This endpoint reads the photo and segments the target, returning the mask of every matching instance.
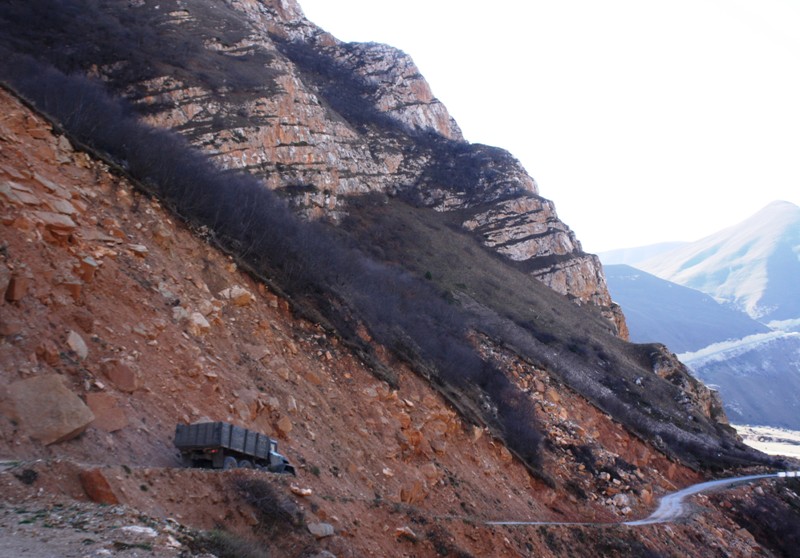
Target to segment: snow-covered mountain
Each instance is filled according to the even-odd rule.
[[[727,412],[732,421],[800,429],[800,290],[800,207],[788,202],[778,201],[770,204],[747,220],[698,241],[663,252],[662,245],[615,251],[601,256],[604,264],[624,258],[636,267],[606,265],[605,270],[610,292],[625,313],[632,341],[662,341],[680,356],[699,379],[720,389]]]
[[[707,293],[721,302],[730,304],[746,312],[752,317],[765,323],[800,318],[800,207],[786,201],[775,201],[746,220],[703,239],[683,246],[636,264],[636,267],[662,278]]]
[[[681,361],[688,365],[699,379],[720,391],[729,418],[733,423],[767,425],[800,430],[800,333],[771,332],[766,334],[757,334],[735,341],[714,344],[695,352],[678,355]]]
[[[768,333],[770,329],[736,309],[720,304],[707,294],[662,279],[627,265],[605,265],[604,269],[608,287],[613,299],[622,307],[629,328],[631,341],[638,342],[662,342],[675,352],[696,351],[714,343],[738,339],[759,333]]]

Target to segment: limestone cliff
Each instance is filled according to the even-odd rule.
[[[546,285],[578,302],[597,305],[623,338],[628,337],[623,315],[610,298],[598,258],[584,252],[573,232],[558,217],[552,202],[539,196],[537,185],[515,158],[502,149],[467,143],[446,108],[438,101],[410,57],[389,45],[342,43],[307,20],[295,0],[233,0],[218,4],[142,0],[104,3],[104,16],[114,23],[141,22],[158,33],[136,37],[144,53],[112,52],[95,43],[87,45],[86,68],[128,95],[155,125],[173,128],[210,153],[224,167],[245,169],[261,177],[268,187],[285,193],[300,212],[309,217],[337,220],[347,213],[347,201],[356,195],[377,192],[403,196],[417,204],[460,216],[464,230],[479,235],[485,246],[520,264]]]

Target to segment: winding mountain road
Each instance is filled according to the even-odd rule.
[[[794,471],[786,471],[777,473],[745,476],[714,480],[696,484],[662,497],[656,510],[649,517],[639,520],[629,521],[621,523],[623,525],[636,526],[656,524],[673,522],[689,514],[689,508],[684,501],[688,497],[700,493],[724,488],[761,479],[770,478],[800,477],[800,472]],[[521,526],[526,525],[619,525],[619,523],[564,522],[540,521],[489,521],[487,525]]]

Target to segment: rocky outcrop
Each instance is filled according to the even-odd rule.
[[[301,213],[312,218],[340,219],[347,211],[347,201],[353,196],[376,192],[400,195],[437,211],[462,212],[464,228],[481,237],[486,247],[525,265],[536,278],[579,303],[598,305],[624,338],[626,330],[621,312],[611,302],[598,259],[584,253],[573,232],[558,218],[552,202],[540,197],[535,183],[514,157],[500,149],[466,143],[458,126],[406,54],[386,45],[342,43],[307,20],[296,2],[284,0],[234,0],[224,4],[166,2],[109,3],[105,14],[114,21],[139,21],[160,29],[158,37],[141,37],[143,53],[122,55],[90,48],[72,58],[84,58],[85,68],[125,93],[154,124],[175,129],[212,155],[223,167],[247,170],[262,178],[267,187],[282,192]],[[125,33],[144,33],[140,27],[126,25]]]
[[[707,386],[692,376],[687,367],[679,360],[675,354],[670,352],[666,346],[659,344],[649,345],[652,349],[650,356],[654,373],[681,388],[685,398],[681,403],[687,407],[698,409],[706,416],[716,422],[727,425],[728,421],[719,392],[708,388]]]

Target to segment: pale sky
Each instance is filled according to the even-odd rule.
[[[410,54],[438,97],[448,108],[469,141],[504,147],[520,160],[539,185],[541,195],[554,201],[559,215],[575,232],[587,251],[595,252],[675,240],[696,240],[743,220],[777,198],[800,204],[800,3],[796,0],[502,0],[475,2],[468,0],[298,0],[308,18],[343,41],[375,41],[392,45]]]

